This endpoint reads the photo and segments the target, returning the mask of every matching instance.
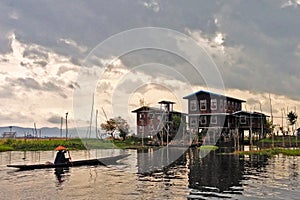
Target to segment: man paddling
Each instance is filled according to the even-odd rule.
[[[59,145],[61,146],[59,146],[54,150],[58,151],[55,158],[54,164],[64,164],[69,163],[70,158],[71,160],[70,155],[68,149],[66,147]],[[69,158],[67,158],[66,159],[65,154],[67,151],[69,155]]]

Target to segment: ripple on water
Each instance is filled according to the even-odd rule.
[[[228,198],[237,199],[299,199],[300,183],[299,171],[300,161],[300,157],[289,157],[281,155],[269,158],[254,156],[250,156],[245,159],[235,155],[227,155],[225,156],[213,154],[201,159],[198,156],[197,152],[189,153],[179,162],[165,169],[151,173],[145,174],[137,174],[137,155],[131,151],[132,155],[126,159],[125,163],[131,163],[130,170],[121,170],[130,168],[127,166],[109,167],[99,166],[70,168],[69,171],[65,171],[59,178],[54,174],[54,169],[27,171],[18,172],[4,166],[0,166],[0,175],[1,179],[0,190],[0,195],[1,199],[126,199],[224,199]],[[82,152],[75,152],[75,156],[86,155]],[[14,158],[21,158],[24,154],[18,155],[14,153]],[[41,154],[41,157],[48,157],[49,151],[46,156]]]

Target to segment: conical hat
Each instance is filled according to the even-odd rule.
[[[66,150],[67,150],[67,148],[61,145],[60,145],[54,149],[57,151]]]

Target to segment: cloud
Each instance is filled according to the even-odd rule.
[[[281,8],[292,7],[296,8],[300,6],[300,1],[298,0],[288,0],[288,1],[282,4]]]
[[[49,56],[48,57],[48,53],[42,50],[40,50],[36,48],[31,48],[27,49],[24,49],[23,56],[25,58],[36,60],[34,59],[40,59],[47,60]]]
[[[142,4],[147,8],[153,10],[155,12],[159,12],[160,9],[159,0],[148,0],[150,1],[146,1]]]
[[[35,106],[42,105],[42,101],[32,98],[36,96],[42,98],[51,97],[54,105],[65,105],[71,98],[73,90],[82,86],[78,85],[77,76],[79,69],[87,68],[84,72],[85,77],[100,77],[103,71],[98,69],[109,63],[113,57],[99,60],[93,60],[90,68],[82,64],[84,59],[92,49],[112,35],[132,28],[150,26],[168,28],[187,34],[207,50],[216,63],[224,81],[227,90],[249,91],[257,95],[269,93],[286,98],[293,103],[292,99],[299,100],[300,83],[299,85],[300,41],[299,6],[299,0],[277,1],[241,1],[229,0],[225,2],[216,0],[208,1],[161,1],[157,0],[131,1],[98,1],[94,0],[87,2],[77,1],[73,3],[63,0],[58,3],[50,1],[42,2],[35,0],[12,2],[8,0],[2,0],[0,4],[0,66],[0,94],[1,101],[6,101],[10,97],[15,97],[17,106],[17,100],[21,101],[24,96],[35,102]],[[102,80],[104,84],[99,86],[106,95],[106,103],[110,102],[109,94],[124,78],[128,81],[119,89],[124,93],[129,91],[133,84],[141,85],[141,81],[133,76],[141,76],[143,82],[152,81],[176,92],[192,85],[196,87],[206,85],[202,76],[180,56],[172,55],[168,52],[149,50],[142,50],[129,53],[118,58],[121,63],[108,67],[105,75]],[[249,104],[255,105],[255,99],[249,95]],[[40,106],[41,110],[48,110],[47,106]],[[115,48],[121,48],[123,44],[116,44]],[[144,65],[138,71],[133,68]],[[191,49],[185,49],[187,53]],[[144,64],[155,63],[152,65]]]
[[[12,88],[8,86],[3,86],[5,87],[0,88],[0,96],[3,100],[4,98],[7,99],[14,98],[15,96],[13,88]]]
[[[42,88],[41,86],[35,79],[31,78],[19,78],[15,79],[9,78],[4,79],[11,84],[11,85],[17,87],[15,86],[20,86],[24,88],[25,89],[33,89],[38,90]]]
[[[260,103],[260,101],[256,99],[252,98],[248,98],[250,99],[247,99],[247,104],[251,105],[255,105]]]
[[[83,53],[87,51],[88,49],[87,47],[81,46],[74,41],[75,40],[69,39],[65,39],[61,38],[60,40],[59,38],[59,42],[61,42],[73,48],[77,49],[81,52]]]
[[[46,120],[49,122],[53,124],[60,124],[61,122],[61,117],[57,115],[54,115],[50,117]]]

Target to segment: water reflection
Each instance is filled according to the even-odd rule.
[[[62,186],[62,183],[66,181],[68,177],[69,175],[70,177],[69,168],[55,168],[55,172],[54,173],[56,176],[58,183],[57,181],[57,185],[58,187]]]
[[[237,155],[223,155],[221,156],[214,152],[213,151],[203,158],[200,158],[200,149],[191,149],[188,153],[188,159],[190,160],[189,167],[190,170],[189,175],[189,188],[196,189],[200,191],[227,192],[236,192],[236,188],[242,186],[241,181],[244,169],[244,160]]]
[[[169,163],[170,154],[177,154],[181,151],[177,149],[169,149],[169,151],[160,151],[160,154],[152,150],[142,150],[138,151],[137,158],[138,167],[139,171],[138,180],[142,182],[142,187],[150,188],[151,183],[157,186],[158,184],[166,190],[171,190],[174,186],[174,180],[185,179],[188,183],[189,192],[187,196],[188,199],[224,198],[239,198],[244,195],[248,195],[248,190],[245,194],[245,189],[251,185],[251,188],[256,188],[258,184],[265,184],[266,180],[270,180],[269,164],[270,157],[262,155],[257,155],[243,156],[231,153],[232,149],[220,149],[216,151],[204,152],[196,148],[191,148],[185,152],[176,160],[170,165],[164,166],[168,161]],[[298,161],[296,158],[289,166],[289,175],[296,180],[298,179]],[[253,192],[260,195],[260,191]],[[249,184],[248,180],[254,182]],[[273,194],[266,189],[270,195]]]
[[[168,147],[170,148],[152,149],[141,149],[137,150],[137,159],[138,173],[141,174],[152,174],[153,172],[162,171],[171,167],[177,164],[182,161],[182,156],[183,158],[186,153],[187,149],[186,148],[172,147]]]
[[[86,166],[60,170],[48,169],[31,171],[17,172],[5,167],[8,162],[19,163],[32,163],[39,159],[40,164],[54,157],[54,153],[50,152],[35,153],[31,152],[11,152],[0,153],[0,172],[1,178],[0,195],[6,195],[6,199],[25,199],[35,195],[33,199],[43,199],[45,194],[50,199],[166,199],[223,199],[227,198],[238,199],[255,199],[259,198],[272,199],[299,199],[300,183],[300,157],[294,157],[281,155],[270,157],[256,155],[248,156],[241,156],[234,154],[228,154],[230,149],[220,149],[216,152],[212,151],[207,156],[198,149],[190,149],[186,151],[171,148],[167,151],[161,151],[157,153],[155,149],[139,150],[129,150],[130,156],[122,160],[122,163],[129,163],[130,169],[124,165],[110,167],[98,166]],[[74,159],[81,159],[88,155],[83,151],[73,152]],[[159,165],[159,161],[166,165],[170,161],[173,155],[177,155],[183,153],[169,166]],[[94,152],[102,157],[111,156],[111,151]],[[25,153],[26,159],[22,160]]]

